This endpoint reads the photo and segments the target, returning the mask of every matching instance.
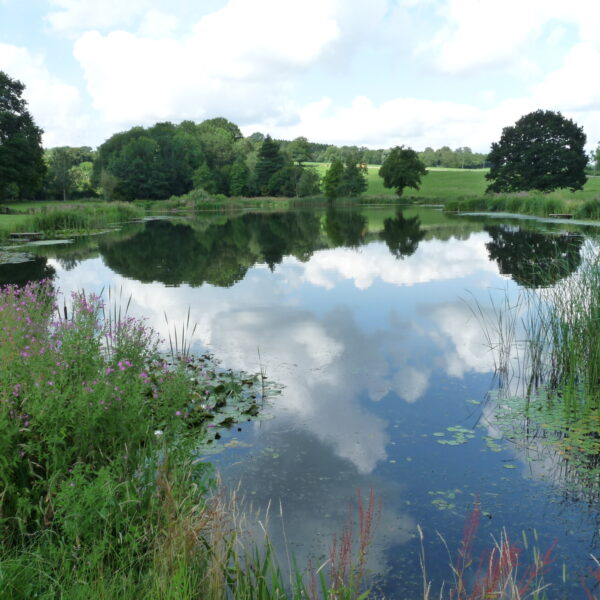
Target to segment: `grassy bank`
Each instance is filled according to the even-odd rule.
[[[29,208],[30,214],[6,214],[0,215],[0,239],[9,237],[11,232],[42,232],[45,236],[68,235],[93,232],[130,220],[142,218],[145,214],[144,209],[129,203],[114,202],[116,203],[99,203],[79,205],[70,205],[66,207],[62,205],[41,205],[34,210]]]
[[[209,357],[194,358],[173,348],[169,361],[159,351],[159,339],[143,322],[129,317],[115,305],[106,307],[100,297],[78,293],[65,303],[48,281],[0,288],[0,329],[2,333],[0,395],[0,597],[6,600],[116,598],[172,599],[271,598],[358,598],[375,507],[373,496],[364,506],[359,502],[360,533],[355,563],[346,549],[330,555],[328,569],[306,576],[296,567],[288,578],[276,563],[268,541],[248,539],[239,504],[219,491],[211,466],[202,459],[202,448],[217,443],[220,428],[258,414],[264,389],[262,377],[220,370]],[[179,333],[180,347],[185,350],[185,332]]]
[[[542,216],[557,214],[567,214],[579,219],[589,219],[596,220],[600,219],[600,189],[597,195],[587,199],[575,199],[566,192],[562,196],[557,192],[550,194],[545,194],[538,192],[533,192],[508,195],[502,195],[498,194],[482,197],[464,198],[447,201],[444,205],[445,210],[455,212],[504,212],[529,215]]]

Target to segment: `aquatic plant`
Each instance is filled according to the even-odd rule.
[[[453,557],[444,538],[438,533],[439,538],[448,552],[451,577],[450,582],[444,583],[436,597],[451,600],[485,600],[497,598],[506,600],[543,599],[549,586],[544,583],[544,575],[552,562],[552,555],[555,543],[543,554],[533,547],[532,560],[526,563],[522,556],[522,549],[511,541],[506,530],[502,530],[499,539],[493,539],[493,544],[491,548],[483,552],[478,561],[474,556],[474,547],[481,520],[481,509],[478,501],[466,517],[463,532],[455,557]],[[424,545],[424,530],[419,526],[418,531],[421,544],[420,559],[423,587],[423,600],[433,599],[432,584],[427,575]]]
[[[545,465],[553,465],[553,470],[544,474],[569,491],[590,500],[600,498],[600,441],[598,437],[600,400],[600,255],[588,248],[577,271],[549,288],[522,290],[516,300],[497,303],[492,318],[487,318],[482,309],[477,310],[496,361],[499,388],[490,395],[494,408],[488,411],[488,421],[516,444],[530,460],[548,459]]]
[[[19,231],[54,232],[69,231],[91,231],[101,229],[131,220],[142,218],[145,214],[142,208],[130,203],[116,202],[103,204],[83,205],[67,208],[58,208],[48,209],[44,208],[27,218],[15,228]]]

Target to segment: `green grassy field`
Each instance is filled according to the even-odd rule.
[[[430,168],[427,175],[422,178],[420,190],[405,189],[403,199],[413,199],[430,200],[442,202],[470,196],[484,196],[487,185],[485,177],[488,169],[464,169]],[[593,177],[588,179],[583,191],[573,192],[566,190],[560,190],[547,194],[546,198],[567,201],[578,201],[589,200],[600,195],[600,177]],[[365,196],[395,197],[395,191],[383,187],[383,180],[378,176],[379,165],[369,165],[367,176],[368,187]],[[330,166],[325,163],[307,163],[317,169],[322,177]]]
[[[423,178],[420,190],[405,189],[405,196],[409,198],[413,197],[417,198],[438,199],[442,201],[447,198],[468,195],[484,195],[486,184],[485,176],[487,169],[464,170],[460,169],[435,168],[429,170],[428,175]],[[367,179],[368,187],[365,195],[372,196],[396,197],[395,191],[384,187],[382,178],[377,174],[381,165],[368,165]],[[316,169],[322,177],[330,166],[325,163],[306,163]]]

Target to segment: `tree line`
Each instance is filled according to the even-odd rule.
[[[402,146],[383,150],[373,150],[356,146],[337,146],[312,143],[303,136],[291,141],[277,140],[258,132],[245,138],[237,125],[221,117],[200,122],[158,123],[150,127],[136,127],[114,134],[94,151],[88,147],[60,147],[43,150],[41,144],[42,131],[35,123],[23,98],[24,85],[0,70],[0,201],[29,197],[65,199],[98,195],[108,200],[163,199],[201,189],[210,195],[307,197],[323,194],[329,199],[358,196],[366,190],[367,163],[381,165],[379,172],[385,187],[394,188],[400,197],[406,187],[417,189],[429,166],[470,168],[490,166],[488,192],[510,192],[534,189],[549,191],[562,187],[582,189],[591,162],[596,170],[600,159],[600,145],[590,157],[584,151],[586,139],[583,129],[557,112],[539,110],[524,116],[512,126],[504,128],[500,141],[493,144],[489,155],[474,153],[467,146],[453,150],[446,146],[436,150],[427,147],[422,153]],[[310,163],[315,161],[331,163],[323,179]]]

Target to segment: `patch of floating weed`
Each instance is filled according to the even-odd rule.
[[[469,439],[473,439],[476,433],[472,430],[459,425],[446,427],[450,437],[449,439],[440,439],[436,440],[438,444],[455,446],[465,444]],[[446,432],[435,432],[433,435],[439,438],[447,436]]]
[[[451,510],[457,507],[454,501],[455,501],[458,495],[462,494],[462,490],[456,488],[452,490],[434,491],[429,491],[428,494],[435,497],[430,502],[439,510]]]

